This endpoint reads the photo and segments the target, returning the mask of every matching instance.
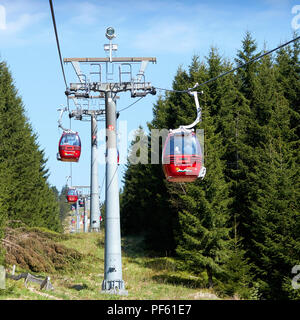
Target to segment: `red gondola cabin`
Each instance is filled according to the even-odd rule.
[[[79,205],[80,207],[84,207],[84,200],[80,199],[79,201]]]
[[[78,162],[81,152],[81,142],[78,133],[70,132],[63,132],[59,142],[59,155],[58,160],[69,162]]]
[[[68,202],[71,203],[76,203],[78,199],[78,195],[77,190],[73,188],[69,188],[67,192],[67,193],[66,197]]]
[[[163,169],[166,179],[171,182],[191,182],[196,180],[199,176],[200,171],[202,166],[202,154],[200,144],[194,132],[192,131],[180,131],[174,132],[171,131],[167,138],[164,146],[162,159]]]

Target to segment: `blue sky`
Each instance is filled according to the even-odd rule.
[[[108,42],[104,35],[106,27],[113,26],[117,34],[115,41],[119,47],[117,56],[149,56],[157,58],[157,64],[149,64],[146,71],[146,80],[158,87],[171,88],[176,69],[181,65],[185,68],[190,64],[192,56],[196,54],[202,59],[207,55],[211,46],[217,46],[222,57],[232,59],[240,47],[242,38],[247,30],[251,32],[258,45],[258,49],[262,49],[265,45],[270,49],[292,38],[293,29],[291,23],[294,16],[291,9],[296,5],[300,5],[300,0],[265,0],[243,1],[195,0],[191,1],[149,0],[112,1],[92,0],[53,0],[61,48],[63,57],[104,57],[103,44]],[[66,183],[66,178],[70,173],[70,165],[56,161],[56,156],[61,130],[57,128],[58,108],[62,105],[66,105],[65,88],[58,57],[48,0],[0,0],[0,7],[5,8],[6,28],[0,28],[0,59],[7,61],[34,131],[38,134],[38,141],[47,156],[50,173],[49,182],[59,189]],[[73,185],[89,185],[90,173],[90,123],[72,120],[72,128],[80,133],[83,147],[80,162],[72,165]],[[141,126],[146,127],[146,122],[152,120],[152,107],[158,97],[149,95],[121,114],[119,121],[127,121],[127,133]],[[121,93],[116,108],[121,109],[134,102],[129,93]],[[77,82],[72,66],[64,65],[68,82]],[[99,165],[99,183],[101,186],[104,176],[104,165]],[[121,166],[119,171],[120,180],[125,166]],[[64,123],[67,127],[69,122],[65,116]],[[103,123],[99,122],[99,129],[103,128]],[[126,158],[123,152],[121,159]]]

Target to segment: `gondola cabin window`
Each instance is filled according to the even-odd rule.
[[[167,180],[173,182],[191,182],[197,179],[202,166],[202,153],[200,144],[197,138],[195,133],[191,131],[183,132],[169,133],[168,137],[167,137],[163,152],[163,170]]]

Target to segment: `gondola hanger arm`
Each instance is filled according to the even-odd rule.
[[[71,181],[71,176],[66,176],[66,184],[68,188],[70,188],[69,181],[70,179]]]
[[[71,130],[72,129],[67,129],[63,127],[62,122],[62,117],[64,112],[67,111],[67,108],[61,108],[56,111],[60,111],[60,115],[58,121],[58,127],[62,129],[64,132],[71,133],[77,133]]]
[[[177,129],[171,131],[186,131],[190,130],[196,126],[201,120],[202,111],[200,106],[198,96],[198,92],[196,91],[191,91],[200,85],[197,83],[196,83],[193,88],[189,88],[188,91],[189,94],[195,97],[194,98],[197,112],[197,116],[194,122],[188,125],[182,125]],[[203,94],[203,90],[199,93]]]

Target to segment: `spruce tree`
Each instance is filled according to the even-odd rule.
[[[3,249],[2,250],[1,240],[4,238],[5,228],[7,220],[7,205],[5,201],[6,199],[4,195],[5,195],[5,189],[6,182],[5,184],[6,178],[6,172],[4,163],[0,161],[0,265],[4,265],[4,261],[5,253]]]
[[[149,210],[147,208],[146,200],[148,196],[147,186],[145,185],[146,177],[146,165],[140,162],[136,163],[131,163],[130,159],[140,156],[140,150],[130,150],[130,152],[126,166],[126,171],[123,179],[124,183],[124,187],[120,201],[121,203],[121,222],[122,226],[121,230],[123,235],[144,234],[146,229],[147,214],[149,214]],[[145,136],[141,127],[137,132],[131,144],[131,148],[138,143],[140,136]]]
[[[29,122],[25,115],[24,107],[20,97],[19,97],[6,63],[1,62],[0,65],[0,162],[5,168],[5,173],[3,173],[2,188],[4,191],[2,196],[3,200],[6,204],[5,209],[8,220],[20,220],[30,226],[37,226],[46,227],[58,231],[61,229],[59,219],[58,205],[52,190],[47,181],[48,175],[44,154],[37,142],[37,136],[33,131]]]
[[[205,132],[205,165],[207,169],[207,173],[204,180],[189,184],[185,184],[185,193],[180,196],[183,202],[183,208],[179,213],[180,231],[177,238],[178,244],[176,251],[179,257],[184,261],[187,270],[195,274],[199,275],[203,270],[207,272],[209,287],[213,286],[213,277],[219,277],[224,271],[224,267],[230,255],[230,242],[228,222],[229,217],[228,206],[230,199],[228,195],[228,186],[224,178],[224,162],[221,161],[221,153],[223,152],[222,141],[220,134],[215,134],[212,120],[209,115],[208,110],[205,110],[203,116],[204,119],[203,124]]]
[[[206,102],[206,106],[210,111],[212,115],[212,120],[215,128],[215,132],[219,134],[222,142],[222,150],[220,160],[225,161],[224,176],[228,190],[228,199],[230,199],[226,212],[229,215],[227,225],[230,229],[230,233],[231,243],[227,250],[228,259],[224,267],[225,271],[221,279],[222,283],[218,282],[219,287],[223,287],[224,292],[231,295],[236,294],[243,297],[248,297],[251,295],[252,277],[250,270],[250,265],[246,257],[246,253],[241,242],[242,239],[239,234],[239,213],[232,204],[236,196],[236,177],[238,173],[238,166],[239,154],[238,143],[245,133],[243,126],[246,119],[249,113],[249,109],[247,105],[247,101],[239,91],[234,73],[231,73],[208,84],[207,87],[208,96]],[[208,74],[210,79],[230,70],[234,67],[228,60],[223,60],[219,54],[217,48],[212,47],[207,58]]]
[[[66,185],[64,186],[63,186],[59,194],[58,193],[57,189],[55,193],[57,194],[57,200],[59,203],[59,208],[60,212],[59,217],[60,217],[60,221],[63,222],[67,216],[70,210],[70,206],[68,202],[66,201],[66,197],[68,186]]]
[[[251,176],[251,211],[250,215],[251,223],[249,227],[251,231],[252,249],[250,254],[256,267],[256,273],[261,282],[261,290],[264,298],[279,299],[288,298],[283,289],[283,281],[290,273],[293,266],[299,263],[299,217],[299,173],[293,145],[290,140],[292,135],[291,124],[291,111],[278,82],[277,69],[273,67],[269,57],[265,57],[261,61],[257,77],[258,85],[253,94],[256,100],[258,125],[261,138],[258,147],[258,160],[257,165]]]
[[[233,145],[236,153],[236,167],[229,171],[232,186],[231,193],[233,197],[232,211],[239,226],[239,234],[243,239],[243,244],[248,254],[251,250],[251,229],[250,208],[250,186],[252,185],[251,176],[257,165],[258,161],[258,152],[256,148],[259,144],[261,136],[257,119],[257,108],[254,96],[254,89],[257,88],[257,81],[256,77],[258,68],[258,62],[256,61],[245,66],[237,71],[235,78],[237,88],[239,92],[237,96],[237,102],[234,109],[235,119],[235,140]],[[249,32],[247,32],[242,42],[242,49],[238,51],[236,62],[241,65],[256,57],[259,54],[255,54],[257,47],[256,43]]]
[[[166,229],[168,234],[164,238],[176,244],[176,252],[187,270],[197,275],[206,270],[210,285],[214,282],[228,294],[237,294],[245,298],[284,298],[295,297],[287,287],[287,282],[293,265],[299,264],[299,147],[299,44],[295,42],[293,46],[280,50],[274,62],[271,56],[267,56],[200,88],[205,93],[199,97],[202,105],[205,105],[202,124],[205,129],[205,165],[208,171],[204,180],[188,184],[169,183],[165,179],[160,165],[152,165],[137,169],[133,176],[140,177],[138,183],[132,184],[131,194],[137,193],[137,187],[146,181],[148,199],[144,199],[144,207],[151,206],[153,218],[145,228],[149,231],[149,244],[158,244]],[[189,124],[195,119],[196,113],[193,98],[187,94],[176,92],[167,92],[164,97],[160,96],[153,109],[154,118],[148,125],[149,129],[176,128],[180,125]],[[215,76],[232,68],[232,63],[221,59],[216,49],[212,48],[207,58],[207,64],[200,62],[198,57],[194,56],[188,71],[179,68],[173,82],[173,90],[184,90]],[[235,61],[240,65],[258,56],[256,44],[250,33],[247,32]],[[129,203],[137,203],[133,196]]]
[[[299,123],[300,117],[300,63],[299,59],[300,49],[300,40],[294,42],[292,46],[291,45],[283,48],[278,51],[276,58],[278,73],[278,81],[280,84],[281,90],[283,94],[288,101],[291,114],[290,121],[290,129],[294,136],[294,140],[300,140],[300,127]]]
[[[127,165],[127,170],[124,177],[124,187],[122,195],[121,208],[121,214],[122,234],[138,234],[144,236],[146,249],[150,251],[154,251],[159,254],[169,254],[174,248],[174,240],[172,224],[172,215],[169,209],[168,199],[162,171],[160,164],[154,164],[146,163],[148,160],[143,163],[131,163],[129,159],[133,156],[132,152],[137,152],[137,156],[140,157],[140,150],[133,149],[130,153]],[[142,127],[137,131],[137,135],[148,142],[148,138],[143,132]],[[143,150],[144,154],[148,157],[150,162],[150,143],[149,150]],[[132,143],[132,148],[139,140],[135,138]],[[147,142],[141,147],[148,148]]]

